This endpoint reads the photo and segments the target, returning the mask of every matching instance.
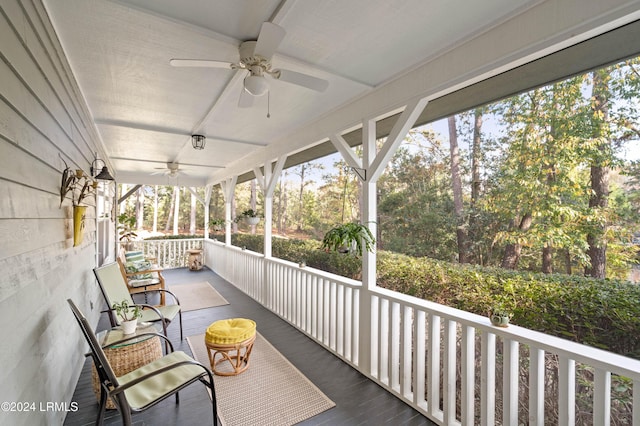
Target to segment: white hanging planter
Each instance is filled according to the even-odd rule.
[[[246,217],[245,219],[247,224],[254,226],[252,225],[256,225],[259,223],[260,219],[259,217]]]

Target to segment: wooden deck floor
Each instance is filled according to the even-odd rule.
[[[193,282],[208,281],[228,301],[229,305],[187,312],[183,313],[184,337],[203,333],[210,323],[218,319],[233,317],[245,317],[254,319],[257,323],[259,332],[334,402],[336,406],[300,424],[304,425],[432,425],[432,422],[336,357],[208,269],[196,272],[182,268],[164,271],[164,276],[169,285]],[[134,415],[134,425],[201,425],[212,424],[209,398],[203,385],[195,384],[180,392],[180,405],[172,397],[145,412]],[[94,424],[98,406],[91,388],[91,360],[86,361],[73,398],[79,407],[78,411],[68,413],[64,424],[69,426]],[[169,335],[176,349],[191,354],[186,339],[180,342],[178,324],[172,324],[169,328]],[[117,410],[108,410],[105,425],[121,424]],[[102,318],[98,326],[99,330],[108,327],[107,318]]]

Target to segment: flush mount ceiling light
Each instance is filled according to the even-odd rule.
[[[194,149],[200,150],[204,149],[206,141],[206,137],[203,135],[192,135],[192,145]]]

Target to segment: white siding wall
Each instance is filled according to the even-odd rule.
[[[73,248],[69,202],[68,198],[59,209],[59,188],[63,166],[60,153],[72,168],[80,168],[88,172],[98,141],[87,110],[44,9],[39,1],[0,0],[0,343],[0,401],[34,403],[35,411],[18,413],[0,412],[0,424],[23,425],[60,425],[65,417],[65,411],[41,411],[47,402],[70,403],[84,359],[85,345],[66,301],[69,297],[76,302],[93,324],[97,323],[102,303],[92,272],[96,257],[95,200],[90,200],[83,243]]]

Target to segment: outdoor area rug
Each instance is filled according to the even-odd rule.
[[[230,303],[225,299],[207,282],[198,282],[200,283],[182,284],[170,285],[168,290],[175,294],[179,301],[183,312],[225,305]],[[172,299],[169,295],[167,300]]]
[[[249,369],[237,376],[214,376],[219,416],[223,425],[282,426],[293,425],[314,416],[335,406],[334,402],[327,397],[262,336],[258,332],[250,359]],[[204,334],[186,337],[195,359],[206,366],[210,366],[204,339]]]

